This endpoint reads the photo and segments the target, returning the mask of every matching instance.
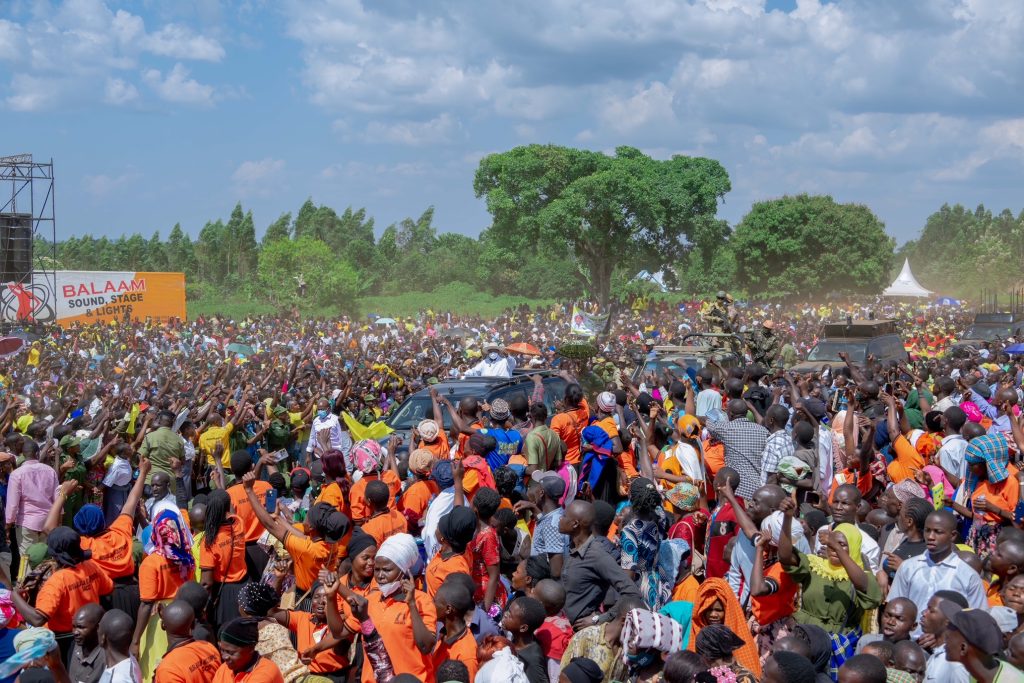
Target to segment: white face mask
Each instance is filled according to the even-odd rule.
[[[382,595],[386,597],[389,597],[400,589],[402,584],[400,580],[378,585],[378,588]]]
[[[491,361],[495,361],[499,359],[499,354],[496,352],[491,352],[488,357]]]

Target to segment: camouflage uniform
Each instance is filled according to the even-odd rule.
[[[753,361],[766,369],[771,368],[778,358],[781,351],[781,338],[772,331],[760,326],[751,333],[748,344]]]
[[[711,334],[730,334],[736,331],[735,324],[735,313],[730,312],[730,299],[719,296],[704,316]],[[734,338],[719,338],[711,337],[709,343],[712,348],[721,350],[727,348],[738,356],[743,356],[738,340]]]

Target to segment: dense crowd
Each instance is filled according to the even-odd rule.
[[[0,540],[0,642],[0,681],[211,683],[326,682],[596,683],[600,681],[855,683],[1024,680],[1024,476],[1016,467],[1024,447],[1022,364],[999,340],[971,352],[946,353],[971,318],[968,310],[861,302],[826,305],[739,305],[724,294],[712,302],[632,302],[613,312],[588,357],[570,354],[570,307],[519,308],[492,319],[430,312],[396,320],[269,318],[117,323],[44,330],[25,350],[0,362],[2,392],[0,489],[6,532]],[[814,344],[822,322],[868,317],[897,319],[910,362],[834,363],[800,375],[787,371]],[[739,363],[633,375],[656,347],[708,331],[734,333]],[[432,385],[464,377],[505,377],[530,374],[529,390],[508,400],[469,396],[454,404]],[[400,435],[385,422],[416,391],[429,392],[433,415]],[[546,402],[544,376],[562,379],[565,394]]]

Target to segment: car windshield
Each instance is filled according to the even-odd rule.
[[[416,396],[409,399],[401,406],[397,412],[388,422],[388,426],[395,430],[407,430],[417,426],[421,420],[433,418],[433,412],[432,403],[428,395]],[[450,429],[452,423],[446,407],[442,406],[442,410],[444,414],[444,429]],[[458,403],[452,396],[453,403]]]
[[[844,352],[849,355],[849,360],[853,362],[864,362],[866,358],[867,343],[863,341],[823,340],[816,345],[809,353],[806,360],[811,361],[842,361],[839,354]]]
[[[998,337],[1005,339],[1011,336],[1010,331],[1008,327],[999,327],[972,325],[964,332],[963,339],[990,341],[994,341]]]

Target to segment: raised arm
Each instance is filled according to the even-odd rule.
[[[254,492],[253,487],[256,480],[255,472],[251,471],[243,476],[242,483],[248,500],[253,511],[261,525],[265,528],[277,539],[284,543],[289,533],[301,538],[305,538],[304,534],[292,525],[285,522],[279,518],[270,514],[259,501]]]

